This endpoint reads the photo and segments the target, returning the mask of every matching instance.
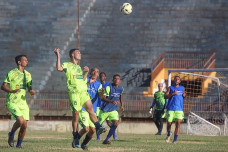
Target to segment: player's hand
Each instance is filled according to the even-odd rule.
[[[153,108],[151,108],[150,107],[149,114],[152,114]]]
[[[60,54],[60,49],[59,48],[55,48],[54,51],[54,52],[58,57]]]
[[[19,89],[15,89],[17,90],[14,90],[10,93],[18,93],[22,91]]]
[[[36,91],[35,93],[35,90],[30,90],[29,92],[31,96],[35,95]]]
[[[125,107],[121,106],[121,111],[124,112],[124,108]]]
[[[118,103],[115,99],[112,103],[116,105]]]
[[[172,94],[173,95],[177,95],[178,93],[176,89]]]
[[[89,72],[89,67],[85,66],[83,69],[84,72],[87,73]]]

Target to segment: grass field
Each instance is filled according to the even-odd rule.
[[[118,134],[118,139],[119,140],[115,141],[111,139],[112,145],[103,145],[101,141],[96,141],[94,138],[88,145],[89,151],[98,152],[123,152],[127,151],[131,152],[158,151],[164,152],[168,151],[183,152],[201,152],[199,151],[212,152],[219,151],[221,152],[228,151],[228,136],[213,137],[197,136],[184,135],[180,135],[178,139],[178,143],[174,144],[170,143],[165,143],[165,139],[166,135],[157,136],[149,134],[148,135],[132,134]],[[75,149],[71,148],[72,136],[70,132],[64,133],[55,132],[39,131],[28,131],[26,135],[25,139],[22,145],[24,149],[18,149],[9,147],[7,141],[7,132],[0,132],[0,152],[14,152],[14,151],[18,152],[23,151],[23,152],[44,151],[52,151],[50,152],[59,151],[83,151],[79,148]],[[103,135],[100,138],[104,139],[107,133]],[[84,135],[81,140],[81,142],[84,138]]]

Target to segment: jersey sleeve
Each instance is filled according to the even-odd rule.
[[[11,81],[10,73],[9,71],[5,77],[4,82],[6,83],[10,83]]]
[[[122,89],[121,96],[123,94],[124,90],[123,86]]]
[[[62,67],[64,72],[67,72],[67,68],[68,64],[69,63],[65,62],[61,65]]]
[[[26,84],[28,88],[32,88],[32,78],[30,73],[27,73],[26,76]]]
[[[105,96],[109,96],[110,90],[110,86],[107,86],[105,89],[105,93],[104,94]]]

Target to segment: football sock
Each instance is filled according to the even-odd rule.
[[[113,138],[117,138],[116,130],[115,132],[114,130],[113,137]]]
[[[18,139],[16,147],[20,147],[22,143],[23,140],[19,139]]]
[[[175,134],[174,137],[174,141],[177,141],[178,135]]]
[[[113,124],[110,129],[108,134],[105,140],[106,141],[112,136],[115,131],[117,127],[117,126]]]
[[[91,136],[90,138],[87,134],[81,145],[83,146],[84,145],[89,144],[87,143],[91,140]]]
[[[168,131],[167,136],[170,136],[171,135],[171,131]]]
[[[97,134],[97,140],[100,140],[100,135]]]
[[[77,130],[76,132],[72,132],[72,133],[74,137],[74,139],[78,138],[79,134]]]
[[[97,131],[100,127],[102,127],[98,121],[94,123],[94,124],[96,128]]]
[[[10,134],[8,135],[13,136],[15,135],[15,131],[11,130],[12,131],[8,133]]]

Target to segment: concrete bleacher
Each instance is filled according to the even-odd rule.
[[[226,0],[222,0],[215,3],[207,0],[189,1],[173,1],[167,0],[159,1],[147,0],[131,2],[133,6],[133,13],[128,16],[124,16],[119,12],[119,8],[124,1],[109,0],[111,1],[99,0],[95,1],[89,0],[81,1],[81,25],[80,29],[81,37],[82,66],[97,67],[102,71],[107,72],[109,82],[113,74],[118,73],[126,78],[122,82],[126,92],[142,92],[146,90],[147,85],[143,85],[150,75],[150,65],[159,55],[162,51],[197,51],[199,52],[216,51],[216,67],[223,67],[227,66],[228,60],[227,26],[228,4]],[[2,63],[0,67],[0,76],[2,81],[7,71],[15,67],[14,56],[21,53],[28,55],[30,61],[28,69],[33,76],[34,88],[41,91],[65,91],[66,87],[65,78],[63,73],[56,72],[53,65],[56,59],[52,51],[54,47],[58,47],[62,50],[66,50],[62,56],[62,61],[68,61],[68,51],[72,48],[77,48],[77,35],[75,31],[77,24],[77,0],[34,0],[30,1],[22,0],[9,0],[4,2],[0,2],[0,32],[1,30],[0,50],[1,54],[0,59]],[[128,74],[125,73],[131,68],[135,69]],[[127,83],[130,79],[133,83]],[[138,70],[143,72],[137,74]]]

